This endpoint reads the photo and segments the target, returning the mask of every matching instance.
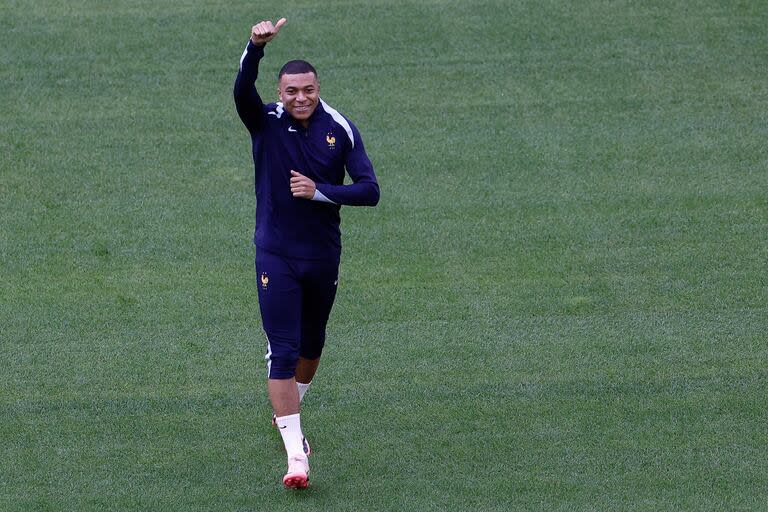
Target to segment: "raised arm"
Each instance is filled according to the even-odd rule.
[[[286,18],[281,18],[274,26],[271,21],[263,21],[252,27],[250,40],[241,57],[239,69],[234,88],[234,98],[238,114],[245,126],[252,132],[257,131],[264,125],[265,117],[262,101],[254,85],[258,75],[258,65],[264,54],[264,48],[267,43],[276,37],[280,29],[286,22]]]

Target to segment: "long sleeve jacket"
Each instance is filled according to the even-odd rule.
[[[256,223],[254,242],[257,247],[281,255],[305,259],[338,260],[341,252],[340,219],[340,205],[375,206],[379,199],[379,186],[371,163],[365,151],[362,139],[355,125],[321,99],[311,117],[307,128],[289,115],[280,102],[264,104],[255,86],[260,59],[264,56],[264,46],[257,46],[249,42],[242,56],[234,88],[234,98],[238,114],[251,135],[253,160],[255,167]],[[297,171],[313,180],[317,186],[314,200],[293,197],[290,188],[291,169]],[[352,183],[344,184],[345,173],[350,176]]]

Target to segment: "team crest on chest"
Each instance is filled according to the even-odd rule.
[[[334,132],[329,132],[326,136],[326,140],[328,144],[329,149],[335,149],[336,138],[335,137],[333,133]]]
[[[266,273],[262,273],[260,277],[261,284],[263,289],[266,290],[268,286],[269,280],[269,279]]]

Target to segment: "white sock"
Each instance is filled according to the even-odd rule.
[[[287,454],[290,459],[293,456],[304,458],[305,456],[303,448],[303,436],[300,424],[300,413],[289,415],[276,418],[276,423],[284,443]]]
[[[308,383],[301,383],[297,381],[297,386],[299,395],[300,403],[303,399],[304,395],[306,392],[311,383],[311,381]]]

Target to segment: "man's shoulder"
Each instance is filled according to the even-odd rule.
[[[276,103],[271,103],[264,105],[264,110],[267,115],[272,117],[278,119],[282,118],[285,113],[284,107],[281,101]]]
[[[350,141],[352,147],[354,147],[356,140],[355,134],[357,133],[357,129],[351,120],[320,98],[320,102],[323,110],[329,118],[330,122],[342,129]]]

